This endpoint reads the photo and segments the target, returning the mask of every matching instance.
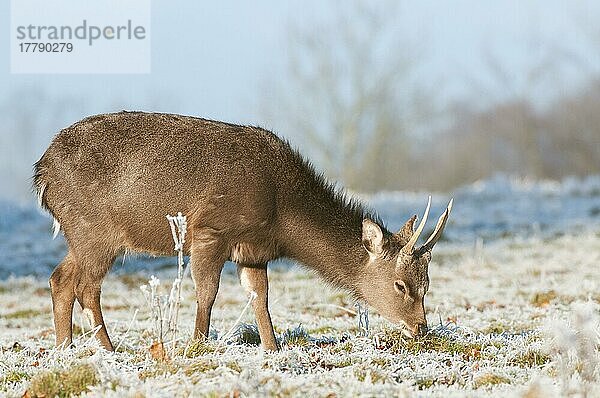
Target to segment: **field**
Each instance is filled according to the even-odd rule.
[[[11,396],[53,394],[60,391],[92,396],[424,396],[449,397],[484,396],[529,397],[600,396],[600,178],[537,183],[500,177],[454,191],[455,205],[445,239],[436,246],[430,267],[431,287],[425,299],[431,334],[418,340],[403,340],[396,329],[372,311],[367,336],[359,328],[356,305],[347,294],[324,285],[317,276],[297,266],[279,262],[270,269],[270,307],[283,350],[268,354],[259,348],[251,311],[243,311],[248,300],[231,267],[226,267],[213,313],[213,336],[208,342],[186,344],[192,331],[195,308],[193,285],[189,279],[184,282],[180,327],[182,339],[178,352],[166,361],[153,360],[149,349],[153,339],[150,309],[140,289],[153,273],[159,276],[166,291],[175,273],[175,259],[120,258],[104,284],[103,299],[104,314],[117,352],[111,354],[99,348],[85,316],[76,305],[74,320],[77,337],[74,349],[55,350],[47,275],[65,250],[61,240],[50,241],[49,220],[30,207],[0,204],[0,366],[0,394]],[[421,213],[426,200],[426,193],[381,193],[367,198],[394,230],[413,213]],[[437,215],[445,204],[446,195],[434,194]]]

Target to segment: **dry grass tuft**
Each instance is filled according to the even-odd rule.
[[[551,359],[549,355],[547,354],[532,350],[529,350],[524,353],[515,356],[509,360],[509,364],[514,366],[518,366],[523,368],[540,367],[548,363]]]
[[[484,387],[488,387],[500,384],[509,384],[512,382],[508,378],[498,375],[491,373],[487,373],[480,376],[475,379],[472,386],[476,389]]]
[[[193,341],[186,347],[181,348],[176,355],[182,355],[187,358],[195,358],[203,356],[207,354],[218,352],[221,352],[225,349],[216,342],[210,340],[202,339],[198,339]]]
[[[234,333],[233,337],[236,342],[240,344],[258,346],[261,342],[259,333],[256,325],[252,324],[241,323],[237,328]]]
[[[422,352],[431,351],[446,353],[453,355],[459,355],[465,359],[482,359],[482,344],[463,342],[444,335],[439,335],[432,333],[427,334],[426,336],[413,339],[407,339],[399,329],[390,330],[386,329],[380,337],[379,340],[383,348],[395,354],[408,353],[416,355]]]
[[[550,291],[540,292],[536,293],[532,296],[531,301],[532,304],[537,307],[544,307],[548,306],[551,302],[553,300],[557,298],[558,294],[553,290],[548,290]]]
[[[10,313],[2,316],[3,318],[8,319],[27,319],[41,315],[45,314],[45,312],[39,310],[25,309],[26,310],[21,310]]]
[[[282,335],[282,345],[289,346],[296,346],[305,347],[311,344],[311,338],[306,330],[301,326],[299,326],[293,329],[287,329]]]
[[[364,381],[370,382],[374,384],[381,383],[385,383],[389,379],[388,375],[381,371],[381,370],[370,368],[366,366],[358,366],[354,371],[354,377],[361,382],[366,382]]]
[[[67,397],[76,396],[88,390],[90,387],[98,384],[99,380],[97,372],[93,366],[89,364],[80,364],[64,370],[43,371],[33,376],[30,383],[27,393],[30,397]]]
[[[187,376],[191,376],[198,373],[205,373],[216,369],[220,366],[214,361],[210,360],[198,360],[185,368],[184,372]]]

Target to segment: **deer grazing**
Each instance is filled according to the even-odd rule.
[[[290,258],[314,270],[326,281],[365,301],[391,322],[403,326],[405,334],[412,338],[427,331],[424,301],[429,286],[428,269],[432,250],[444,230],[452,206],[451,202],[440,218],[433,232],[423,245],[416,247],[429,213],[430,203],[415,231],[415,215],[396,233],[389,232],[378,218],[357,201],[349,198],[331,185],[291,145],[264,129],[171,114],[120,112],[89,117],[60,131],[35,166],[34,185],[41,204],[55,219],[55,232],[63,231],[68,248],[67,254],[51,275],[50,280],[57,345],[72,343],[72,313],[75,300],[92,315],[94,326],[100,326],[97,336],[107,350],[113,349],[103,318],[100,301],[102,281],[116,257],[126,250],[162,255],[172,255],[171,233],[164,216],[181,212],[188,217],[188,234],[184,250],[190,257],[191,274],[195,284],[197,307],[194,338],[208,337],[211,312],[224,263],[228,260],[236,262],[241,283],[246,291],[257,293],[253,305],[263,348],[276,351],[277,344],[268,307],[267,262],[282,257]]]

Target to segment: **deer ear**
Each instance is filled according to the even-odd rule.
[[[379,225],[369,219],[364,219],[362,226],[362,241],[363,245],[368,252],[372,255],[378,256],[382,252],[383,248],[383,233]]]
[[[417,219],[417,215],[413,215],[395,235],[400,238],[399,239],[400,241],[402,246],[406,244],[410,239],[412,236],[414,232],[414,223],[415,223]]]

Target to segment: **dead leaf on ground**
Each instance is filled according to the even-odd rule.
[[[158,361],[167,361],[170,359],[169,358],[164,347],[164,343],[162,342],[155,342],[150,346],[149,351],[150,353],[152,358]]]

